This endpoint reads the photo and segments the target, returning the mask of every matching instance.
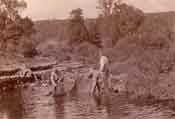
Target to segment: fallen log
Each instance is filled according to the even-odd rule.
[[[53,66],[54,66],[58,63],[56,61],[51,63],[46,63],[33,66],[29,66],[29,67],[32,71],[36,71],[45,70],[53,68]]]
[[[68,63],[65,65],[62,64],[58,65],[54,65],[57,63],[55,62],[51,63],[43,64],[42,65],[34,66],[29,67],[32,71],[34,75],[40,75],[40,76],[52,71],[53,67],[58,69],[60,71],[64,71],[69,72],[69,69],[73,70],[78,69],[83,67],[83,65],[81,64],[76,64],[78,63],[74,64],[75,63],[68,64]],[[15,68],[11,69],[1,70],[0,73],[1,74],[0,77],[0,83],[6,82],[7,81],[20,79],[25,80],[29,79],[29,77],[22,77],[16,74],[20,71],[20,68]]]
[[[0,77],[0,85],[2,83],[11,81],[16,80],[22,81],[27,80],[32,78],[30,77],[21,77],[17,75],[12,75],[14,76],[6,76]]]
[[[20,67],[20,65],[16,66],[15,65],[12,69],[11,66],[9,69],[9,67],[1,69],[0,72],[0,77],[9,76],[13,76],[14,75],[21,70]],[[53,62],[51,63],[45,63],[37,65],[33,66],[35,65],[28,66],[29,69],[33,71],[36,71],[45,70],[53,68],[54,65],[55,67],[56,63],[57,62]]]
[[[77,63],[69,63],[71,64],[66,63],[64,64],[59,64],[55,67],[59,67],[62,68],[60,67],[65,68],[67,69],[68,68],[73,68],[74,69],[79,68],[83,68],[85,66],[83,64]]]
[[[13,68],[9,69],[1,69],[0,72],[0,77],[3,76],[10,76],[15,75],[19,70],[20,72],[20,68]]]

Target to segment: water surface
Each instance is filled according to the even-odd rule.
[[[79,94],[75,93],[60,97],[47,96],[49,89],[48,87],[42,87],[34,86],[32,87],[16,89],[12,91],[7,93],[1,94],[0,105],[0,119],[175,119],[175,113],[170,110],[164,108],[144,105],[145,106],[137,106],[128,102],[125,97],[116,95],[97,97],[91,96],[87,94]]]

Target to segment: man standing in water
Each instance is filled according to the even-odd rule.
[[[107,92],[110,87],[109,72],[109,60],[107,56],[103,55],[101,48],[99,51],[100,56],[100,60],[99,62],[100,66],[98,71],[96,71],[92,69],[90,71],[90,75],[92,75],[93,84],[92,85],[91,92],[94,93],[95,93],[95,89],[97,88],[98,92],[101,93],[102,93],[102,89],[105,89]],[[102,85],[103,83],[103,87]]]
[[[110,79],[109,78],[110,74],[109,67],[110,63],[109,59],[105,54],[104,56],[104,52],[100,49],[100,68],[99,69],[102,80],[104,85],[104,89],[107,91],[110,89],[111,85]]]

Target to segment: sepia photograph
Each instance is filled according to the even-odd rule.
[[[0,119],[175,119],[175,0],[0,0]]]

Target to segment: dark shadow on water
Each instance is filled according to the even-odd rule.
[[[0,103],[0,118],[3,119],[23,119],[25,112],[24,102],[23,98],[22,91],[19,87],[18,89],[15,89],[11,91],[9,91],[0,95],[1,96]]]
[[[141,118],[140,116],[148,117],[147,119],[155,119],[150,116],[155,115],[159,118],[167,119],[171,119],[167,116],[174,118],[174,113],[168,113],[168,114],[161,109],[156,105],[151,104],[151,105],[145,104],[147,105],[137,105],[134,103],[129,101],[125,96],[113,94],[105,95],[93,95],[82,93],[80,93],[75,90],[67,95],[61,96],[51,96],[53,95],[47,96],[45,95],[48,91],[47,87],[41,87],[35,86],[32,88],[20,88],[10,91],[6,93],[0,94],[0,119],[45,119],[43,118],[52,119],[121,119],[119,118],[126,119],[132,119]],[[174,101],[171,101],[170,105],[174,105]],[[167,106],[167,100],[165,104]],[[151,114],[147,113],[151,111]]]
[[[54,107],[55,115],[56,119],[65,119],[64,115],[65,115],[64,111],[65,113],[65,97],[63,96],[55,96],[53,97],[54,99],[55,104]]]

